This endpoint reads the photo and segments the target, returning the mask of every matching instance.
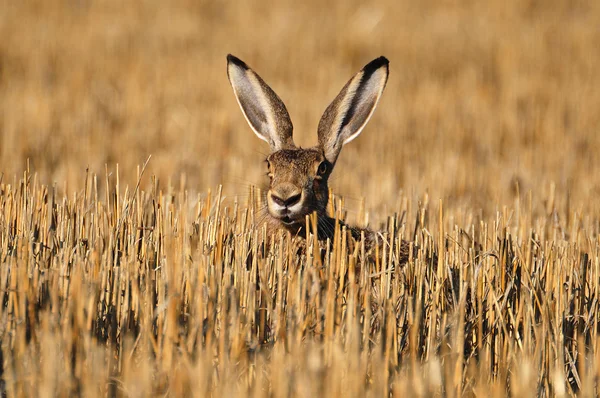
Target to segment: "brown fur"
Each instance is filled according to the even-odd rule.
[[[333,238],[336,221],[326,213],[329,194],[328,181],[342,146],[356,137],[362,130],[371,116],[385,87],[388,74],[388,61],[382,56],[369,63],[348,82],[325,111],[318,128],[318,145],[308,149],[296,148],[292,136],[292,123],[283,102],[265,82],[241,60],[229,54],[228,59],[228,76],[241,109],[256,135],[270,144],[272,152],[267,158],[270,183],[266,198],[267,211],[266,218],[270,231],[284,229],[295,235],[304,235],[307,215],[317,212],[318,220],[318,239]],[[375,233],[370,230],[347,226],[348,233],[358,241],[364,233],[367,246],[371,246],[375,239]],[[408,257],[408,244],[404,244],[400,250]]]

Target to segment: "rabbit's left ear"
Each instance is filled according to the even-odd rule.
[[[384,90],[389,72],[389,61],[383,56],[372,61],[368,64],[349,81],[325,111],[319,123],[318,130],[319,145],[323,150],[326,158],[331,164],[335,163],[343,145],[351,141],[359,135],[371,117]]]

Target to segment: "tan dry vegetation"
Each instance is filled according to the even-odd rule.
[[[600,72],[600,2],[592,1],[395,2],[321,1],[262,3],[66,1],[3,2],[0,11],[0,333],[3,362],[1,386],[8,396],[137,396],[160,395],[267,396],[508,395],[519,396],[598,395],[600,348],[598,329],[600,193]],[[363,199],[371,226],[384,226],[382,260],[373,264],[339,237],[322,257],[309,237],[308,250],[299,250],[289,236],[266,237],[252,221],[256,204],[249,186],[263,183],[265,145],[251,133],[238,109],[225,76],[225,54],[238,54],[263,76],[289,106],[299,145],[313,145],[319,115],[348,78],[369,60],[384,53],[391,61],[391,77],[378,110],[362,136],[344,148],[332,179],[333,192],[344,197],[349,220],[364,221]],[[407,266],[398,266],[396,252],[403,237],[419,247]]]

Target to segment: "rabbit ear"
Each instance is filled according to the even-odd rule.
[[[388,60],[382,56],[370,62],[347,83],[338,95],[325,111],[319,123],[318,130],[319,143],[328,161],[334,164],[343,145],[357,137],[365,126],[373,113],[382,94],[388,78]]]
[[[283,102],[271,88],[251,69],[241,60],[230,54],[227,58],[227,74],[238,103],[247,121],[254,132],[258,137],[268,142],[272,151],[295,147],[292,136],[293,126],[286,108]]]

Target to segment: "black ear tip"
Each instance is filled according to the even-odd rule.
[[[374,61],[376,61],[382,65],[389,65],[389,60],[384,56],[380,56]]]
[[[368,63],[363,69],[367,74],[373,73],[376,70],[382,67],[388,68],[389,62],[389,61],[385,56],[381,56],[377,58]]]
[[[233,64],[244,69],[248,69],[248,67],[242,60],[231,54],[228,54],[227,56],[227,60],[228,64]]]

